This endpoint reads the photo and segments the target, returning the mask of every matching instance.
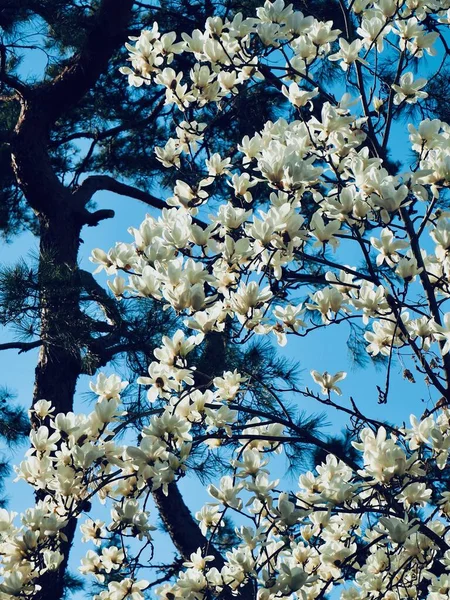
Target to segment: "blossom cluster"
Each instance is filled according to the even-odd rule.
[[[438,31],[427,33],[426,19],[445,23],[446,2],[352,2],[345,14],[347,23],[358,23],[350,46],[342,32],[277,0],[257,10],[257,18],[244,18],[239,13],[229,22],[216,17],[207,20],[205,31],[196,30],[175,44],[177,53],[194,54],[196,62],[188,77],[165,64],[174,58],[160,49],[157,29],[143,33],[134,46],[129,46],[132,68],[126,67],[131,84],[152,83],[166,87],[166,102],[191,113],[200,120],[182,121],[164,148],[154,149],[163,166],[178,170],[181,178],[189,166],[198,176],[195,184],[179,178],[160,217],[148,216],[139,228],[130,230],[135,242],[118,244],[107,253],[97,248],[91,259],[111,275],[123,269],[130,274],[128,281],[118,273],[109,285],[118,298],[128,294],[155,298],[187,317],[186,326],[201,332],[222,331],[227,321],[238,320],[241,338],[273,332],[282,346],[290,335],[306,335],[314,326],[316,313],[324,324],[359,318],[366,329],[367,352],[385,355],[413,340],[420,352],[448,350],[450,312],[443,315],[422,303],[416,309],[418,277],[430,296],[448,297],[449,213],[438,208],[440,196],[450,183],[450,127],[442,121],[425,119],[417,127],[409,125],[411,147],[418,157],[411,169],[397,175],[389,171],[385,150],[395,106],[418,102],[426,96],[424,79],[414,80],[407,63],[437,53]],[[219,108],[247,82],[262,79],[279,81],[279,90],[296,112],[292,119],[280,118],[237,143],[238,154],[227,156],[209,152],[207,134],[213,123],[203,122],[205,104],[216,103]],[[372,94],[372,112],[363,88],[360,99],[347,93],[338,101],[313,81],[323,60],[340,61],[344,70],[368,68],[389,45],[398,49],[398,78],[388,91],[381,75],[376,78],[382,98]],[[364,264],[363,268],[345,265],[342,258],[324,260],[326,250],[349,252]],[[269,56],[280,51],[287,62],[280,75],[271,70]],[[229,185],[231,198],[217,203],[217,184]],[[316,279],[325,280],[319,290],[307,288],[307,299],[297,291]],[[141,61],[159,65],[144,79]],[[150,36],[157,40],[151,48],[143,42]],[[385,132],[383,144],[373,131]],[[267,200],[262,208],[258,199],[262,193]],[[410,221],[414,211],[423,219]],[[338,39],[340,52],[331,54]]]
[[[140,383],[149,388],[149,397],[161,407],[149,419],[138,446],[118,446],[115,440],[125,415],[120,409],[120,392],[128,385],[116,376],[101,375],[91,386],[99,399],[90,415],[56,414],[48,400],[36,402],[32,417],[41,424],[30,433],[31,448],[16,473],[43,496],[36,506],[21,515],[21,525],[15,525],[16,513],[0,510],[0,551],[3,575],[0,598],[33,597],[45,572],[58,568],[63,558],[64,529],[70,519],[79,519],[88,501],[100,501],[111,505],[111,523],[89,518],[80,525],[84,541],[95,545],[82,560],[80,571],[102,583],[110,573],[119,573],[96,598],[106,600],[130,597],[139,600],[148,585],[125,545],[102,545],[113,534],[151,546],[152,523],[143,503],[151,490],[162,488],[182,475],[193,447],[201,443],[214,452],[220,444],[232,450],[232,472],[207,488],[212,500],[195,514],[202,532],[212,544],[228,513],[235,512],[246,521],[235,529],[240,543],[227,552],[219,569],[205,547],[192,554],[176,578],[157,589],[158,597],[203,599],[230,589],[237,591],[251,580],[258,581],[258,600],[270,600],[295,593],[299,598],[313,599],[346,580],[348,572],[355,572],[354,582],[341,592],[344,600],[370,598],[382,593],[393,599],[416,597],[426,589],[430,600],[442,600],[434,591],[447,589],[450,554],[448,523],[450,516],[450,493],[425,476],[446,469],[450,444],[450,413],[447,408],[421,419],[411,416],[411,427],[388,431],[385,427],[364,428],[354,446],[360,458],[354,459],[330,453],[314,472],[301,473],[296,490],[282,490],[279,480],[271,478],[271,460],[296,434],[295,424],[273,415],[250,408],[247,398],[248,379],[237,372],[226,372],[212,381],[211,389],[201,393],[193,380],[195,373],[187,357],[200,339],[178,332],[170,339],[165,337],[148,372],[164,372],[164,385],[150,377],[142,377]],[[340,392],[333,384],[346,374],[326,377],[314,372],[312,377],[326,390]],[[416,509],[433,505],[437,508],[420,516]],[[237,436],[239,444],[229,446]]]
[[[450,594],[450,493],[444,488],[450,443],[449,383],[450,311],[445,310],[450,292],[450,214],[444,207],[450,180],[450,125],[429,117],[408,128],[413,164],[398,173],[387,156],[394,120],[408,104],[422,106],[428,95],[426,78],[420,75],[424,58],[441,52],[450,19],[449,0],[357,0],[340,2],[346,31],[295,10],[282,0],[266,1],[254,17],[208,18],[204,29],[185,34],[160,33],[157,24],[127,45],[130,65],[121,69],[133,86],[161,85],[174,119],[174,136],[154,152],[164,168],[177,170],[176,185],[159,217],[148,215],[139,228],[130,228],[133,242],[93,251],[92,261],[112,277],[108,285],[116,298],[151,297],[183,318],[185,329],[164,337],[139,385],[145,386],[151,407],[136,444],[118,444],[118,437],[128,422],[119,400],[127,382],[102,374],[92,386],[99,399],[90,415],[58,414],[47,400],[33,405],[31,447],[16,474],[35,488],[39,502],[16,522],[14,513],[0,510],[1,599],[34,596],[46,572],[60,568],[66,527],[98,500],[111,506],[111,523],[89,518],[81,527],[84,541],[92,544],[79,569],[108,587],[95,597],[99,600],[142,599],[150,583],[126,541],[130,537],[144,547],[153,545],[147,499],[157,489],[169,495],[169,485],[187,474],[199,450],[226,455],[231,471],[207,488],[212,499],[194,515],[208,544],[198,549],[157,591],[158,598],[200,600],[256,589],[257,600],[297,597],[306,600],[321,598],[339,585],[342,600],[423,598],[445,600]],[[290,336],[306,337],[321,327],[357,322],[369,355],[406,358],[426,382],[437,405],[419,419],[411,416],[410,427],[391,427],[348,410],[360,425],[353,458],[299,425],[273,389],[282,411],[256,405],[251,398],[251,377],[234,369],[209,378],[198,374],[189,355],[213,332],[225,332],[231,342],[245,344],[252,335],[274,335],[282,347]],[[283,114],[221,152],[211,150],[217,116],[232,110],[234,97],[262,82],[277,89]],[[273,476],[275,459],[290,443],[323,449],[327,457],[313,470],[300,475],[297,487],[288,490]],[[321,393],[302,388],[302,396],[332,405],[331,393],[342,394],[343,370],[335,374],[313,370],[311,374]],[[325,64],[340,69],[355,92],[335,95],[320,84],[319,71]],[[220,560],[210,551],[229,515],[235,514],[237,543]],[[193,64],[188,74],[177,69],[177,56],[184,54]],[[378,67],[382,61],[395,64],[392,78]],[[363,81],[374,77],[370,92]],[[107,542],[120,536],[122,545]]]

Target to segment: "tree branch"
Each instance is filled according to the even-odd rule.
[[[168,207],[166,202],[157,198],[151,194],[140,189],[120,182],[108,175],[94,175],[86,178],[81,184],[77,190],[73,193],[73,197],[76,202],[84,206],[88,203],[96,192],[101,191],[109,191],[123,196],[127,196],[138,200],[148,205],[161,210]]]
[[[14,349],[18,349],[20,354],[28,351],[34,348],[40,347],[44,342],[41,340],[36,340],[32,342],[19,342],[19,341],[0,344],[0,351],[5,350]]]
[[[93,300],[100,305],[107,319],[115,325],[118,325],[122,323],[122,318],[116,300],[110,296],[108,294],[105,289],[101,287],[94,277],[90,272],[80,269],[78,272],[81,285],[85,291],[89,293]]]
[[[0,81],[4,83],[9,87],[13,89],[21,96],[25,98],[29,94],[30,88],[25,84],[18,78],[7,73],[7,63],[6,52],[7,48],[4,44],[0,44]]]
[[[53,123],[69,108],[78,102],[95,84],[100,76],[106,69],[111,56],[126,38],[126,29],[132,13],[133,0],[102,0],[98,9],[91,18],[90,28],[80,51],[72,57],[68,64],[52,82],[41,84],[38,88],[40,103],[49,102],[47,113],[48,119],[48,124]]]
[[[125,122],[117,126],[106,129],[100,131],[96,130],[92,131],[78,131],[61,138],[52,140],[49,144],[50,147],[59,147],[59,146],[81,138],[92,139],[98,142],[117,135],[120,133],[130,131],[139,127],[142,127],[151,123],[165,104],[165,88],[156,94],[155,97],[160,100],[157,104],[146,117],[129,122]]]
[[[136,199],[154,208],[161,210],[169,208],[166,202],[141,189],[118,181],[112,177],[107,175],[94,175],[86,178],[72,195],[77,204],[83,206],[87,204],[96,192],[101,191],[109,191],[116,194]],[[191,221],[203,228],[207,228],[207,224],[194,216]],[[97,213],[91,213],[95,215],[98,213],[107,211],[97,211]],[[92,225],[87,221],[85,221],[87,225]],[[86,214],[91,214],[87,210]],[[106,216],[101,218],[110,218]]]

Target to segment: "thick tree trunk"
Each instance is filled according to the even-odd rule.
[[[37,366],[33,400],[46,399],[52,402],[59,413],[72,410],[76,381],[80,372],[80,359],[77,341],[80,312],[76,270],[82,223],[74,209],[70,192],[58,179],[53,169],[47,150],[47,106],[42,106],[39,95],[32,94],[31,98],[22,100],[22,108],[11,146],[13,167],[17,180],[27,200],[39,219],[40,229],[39,264],[38,271],[40,308],[41,312],[40,337],[43,342]]]
[[[30,204],[36,213],[40,224],[39,262],[38,267],[40,318],[40,338],[43,342],[36,368],[32,404],[41,398],[51,401],[57,412],[68,412],[72,410],[76,385],[81,368],[79,342],[78,344],[80,314],[78,277],[76,271],[80,239],[81,223],[71,208],[71,194],[60,182],[52,169],[46,147],[46,131],[42,129],[43,117],[41,106],[24,102],[12,147],[12,162],[17,180]],[[64,531],[67,538],[61,548],[65,558],[59,570],[45,573],[39,582],[41,589],[35,596],[35,600],[61,599],[65,592],[64,580],[71,547],[76,527],[76,519],[71,519]]]
[[[185,504],[177,485],[174,482],[168,485],[168,493],[166,496],[161,488],[153,492],[153,497],[160,516],[176,548],[184,560],[188,560],[191,554],[195,552],[200,548],[203,550],[209,549],[208,554],[214,555],[214,562],[211,566],[215,566],[220,570],[224,564],[224,560],[220,553],[214,548],[209,548],[208,541],[199,528],[197,523],[195,522],[189,509]]]
[[[72,411],[76,382],[81,370],[79,339],[81,323],[79,301],[80,292],[76,270],[80,230],[73,220],[65,219],[61,215],[61,219],[41,219],[40,255],[39,260],[39,281],[41,312],[40,336],[43,341],[36,370],[33,403],[42,398],[51,401],[60,413]]]

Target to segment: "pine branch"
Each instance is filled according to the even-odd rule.
[[[40,103],[49,102],[48,112],[49,122],[53,123],[69,108],[77,103],[93,86],[97,81],[99,77],[106,69],[111,56],[121,42],[126,40],[126,28],[132,12],[133,0],[102,0],[99,7],[91,18],[87,36],[82,47],[78,53],[73,56],[69,63],[55,79],[48,84],[44,84],[39,97]]]
[[[32,342],[19,342],[19,341],[0,344],[0,351],[5,350],[14,349],[18,349],[20,354],[28,351],[34,348],[41,346],[44,342],[41,340],[36,340]]]
[[[96,130],[78,131],[61,138],[50,141],[50,147],[59,147],[59,146],[81,138],[92,139],[98,142],[116,136],[120,133],[129,131],[148,125],[153,121],[165,104],[165,90],[162,90],[155,95],[160,100],[150,114],[144,118],[135,120],[130,122],[125,122],[119,125],[100,131]]]
[[[7,48],[4,44],[0,44],[0,81],[16,91],[21,97],[26,98],[29,94],[30,88],[17,77],[7,73],[7,61],[6,52]]]
[[[118,325],[122,323],[122,318],[118,306],[117,301],[109,295],[105,289],[101,287],[92,274],[88,271],[80,269],[78,272],[79,274],[80,282],[84,290],[90,294],[91,298],[101,306],[107,319],[109,319],[114,325]]]
[[[93,175],[86,178],[81,184],[77,190],[73,193],[73,197],[78,205],[86,205],[98,191],[109,191],[116,194],[136,199],[156,209],[162,210],[169,207],[166,202],[149,193],[134,186],[123,183],[118,181],[112,177],[107,175]],[[197,218],[193,217],[192,221],[201,227],[206,228],[207,224]]]
[[[94,175],[86,178],[81,184],[77,190],[73,195],[75,201],[80,204],[85,205],[89,202],[96,192],[101,191],[109,191],[123,196],[127,196],[138,200],[148,205],[161,210],[168,207],[166,202],[157,198],[151,194],[136,187],[122,183],[110,176],[106,175]]]

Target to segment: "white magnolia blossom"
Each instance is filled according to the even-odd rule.
[[[68,522],[81,516],[92,501],[106,504],[111,520],[87,519],[80,526],[83,542],[90,544],[79,571],[106,586],[95,600],[141,600],[152,586],[139,552],[152,545],[156,519],[145,500],[152,491],[168,495],[170,485],[188,473],[200,451],[211,457],[223,451],[230,468],[207,487],[211,500],[194,514],[207,544],[193,552],[154,593],[165,600],[243,597],[244,590],[255,589],[257,600],[325,598],[335,588],[343,600],[407,599],[446,600],[450,594],[450,493],[445,486],[450,444],[449,380],[450,320],[450,215],[445,209],[450,177],[450,125],[430,118],[407,128],[415,161],[401,172],[394,172],[387,151],[392,122],[406,103],[419,105],[428,97],[423,58],[447,51],[449,0],[357,0],[340,2],[346,31],[295,10],[282,0],[266,1],[251,18],[241,14],[209,17],[204,28],[181,34],[160,32],[157,23],[127,43],[130,64],[120,69],[133,87],[156,85],[165,91],[165,103],[181,113],[168,140],[153,151],[164,168],[177,170],[173,192],[159,216],[148,215],[139,228],[130,228],[131,242],[120,242],[108,251],[94,249],[91,261],[113,279],[107,284],[116,298],[150,297],[182,317],[185,329],[163,337],[147,369],[136,382],[145,389],[150,406],[137,441],[124,445],[120,434],[128,423],[121,396],[128,384],[116,375],[100,374],[90,387],[98,399],[89,414],[60,413],[44,398],[31,408],[30,447],[15,473],[38,493],[38,502],[21,515],[0,508],[0,600],[33,597],[43,584],[45,574],[62,566]],[[253,336],[274,336],[280,346],[340,323],[359,328],[364,353],[387,360],[388,379],[379,401],[386,402],[392,358],[397,358],[407,379],[425,378],[434,407],[421,417],[410,416],[410,427],[396,427],[364,417],[354,402],[337,404],[330,392],[343,395],[338,383],[348,374],[310,371],[320,390],[267,388],[274,408],[254,402],[252,391],[263,384],[254,374],[233,369],[210,378],[194,369],[195,355],[211,334],[227,332],[230,342],[245,344]],[[217,115],[243,89],[264,81],[278,90],[284,111],[227,149],[215,152],[208,145]],[[343,451],[294,418],[283,400],[289,392],[348,413],[355,429],[352,453]],[[324,452],[315,470],[303,472],[291,490],[273,475],[279,455],[291,446]],[[353,94],[322,87],[318,73],[330,61],[345,73]],[[230,514],[237,514],[236,542],[220,559],[211,549]],[[177,57],[185,52],[194,63],[189,72],[180,71]],[[395,67],[391,78],[378,66],[390,63]],[[363,81],[374,80],[368,95]],[[217,185],[228,191],[217,198]]]

